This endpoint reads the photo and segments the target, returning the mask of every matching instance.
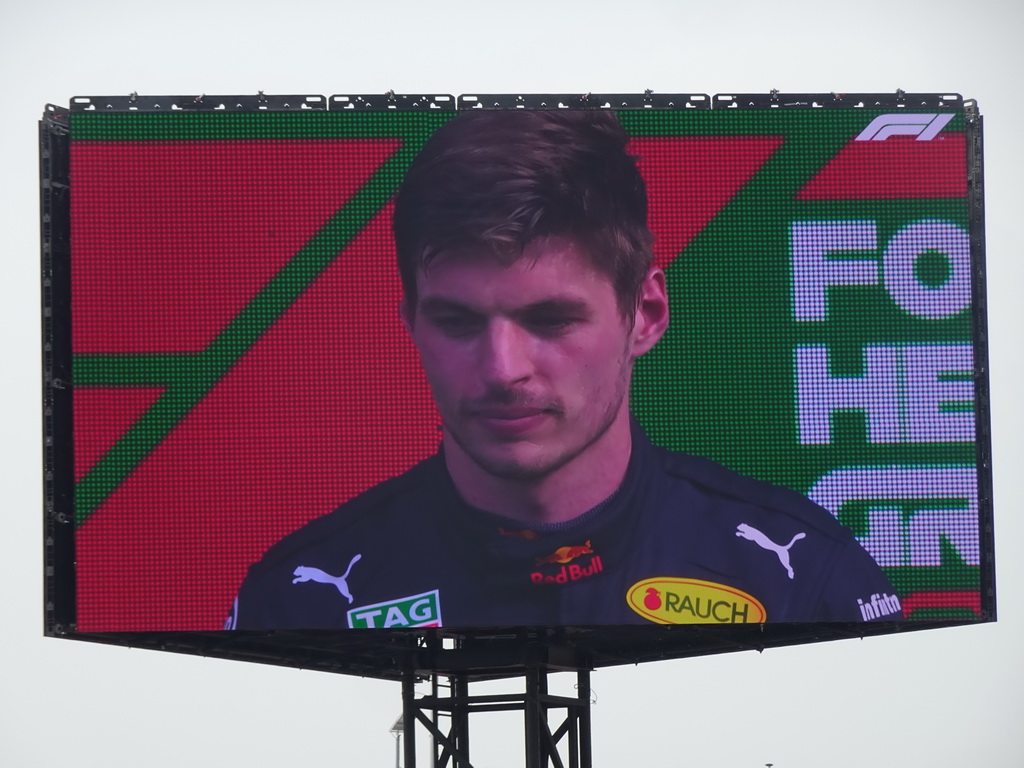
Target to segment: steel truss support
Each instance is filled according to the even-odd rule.
[[[412,671],[404,674],[402,691],[403,705],[404,768],[416,768],[416,723],[426,728],[433,742],[433,768],[473,768],[470,758],[469,715],[475,712],[520,711],[524,713],[525,737],[525,768],[592,768],[589,669],[577,669],[577,697],[556,696],[548,693],[548,669],[538,665],[528,667],[525,674],[525,693],[514,693],[470,696],[469,691],[469,676],[462,674],[430,676],[431,695],[416,698],[414,688],[417,677]],[[565,718],[552,730],[550,726],[551,710],[565,710]],[[557,748],[564,739],[566,744],[567,763]],[[447,732],[442,726],[447,719]]]

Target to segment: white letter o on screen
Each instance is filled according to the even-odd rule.
[[[952,223],[935,220],[926,220],[909,225],[895,234],[886,248],[883,263],[884,285],[899,306],[911,314],[932,319],[941,319],[954,316],[970,305],[971,296],[970,247],[968,234]],[[949,276],[943,284],[934,287],[923,284],[918,280],[915,270],[917,259],[926,252],[940,252],[949,259]]]

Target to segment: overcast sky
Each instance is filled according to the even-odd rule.
[[[939,1],[867,0],[851,3],[737,1],[692,8],[682,1],[636,0],[628,3],[527,0],[513,4],[434,2],[342,3],[193,0],[171,3],[0,0],[0,71],[4,80],[0,156],[0,224],[7,277],[0,283],[4,360],[4,507],[0,524],[0,603],[4,608],[0,650],[0,764],[8,766],[300,766],[393,766],[394,741],[388,730],[400,710],[400,689],[394,683],[42,638],[40,369],[37,122],[46,102],[66,105],[74,95],[302,93],[398,93],[768,92],[956,92],[978,100],[985,122],[987,225],[999,623],[598,671],[593,677],[595,766],[640,765],[801,768],[871,766],[1024,766],[1024,665],[1019,651],[1024,641],[1021,501],[1024,497],[1021,397],[1024,253],[1012,230],[1021,221],[1023,156],[1015,131],[1024,125],[1024,109],[1014,81],[1024,70],[1024,5],[1003,0]],[[506,713],[472,720],[474,764],[494,768],[523,765],[520,718]]]

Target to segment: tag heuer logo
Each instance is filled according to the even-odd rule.
[[[438,589],[428,592],[355,608],[347,612],[348,627],[354,628],[442,627]]]

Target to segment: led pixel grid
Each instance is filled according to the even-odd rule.
[[[401,293],[390,226],[393,196],[419,147],[455,113],[385,112],[240,113],[73,113],[71,117],[71,327],[77,628],[84,632],[219,630],[249,565],[282,536],[437,451],[440,418],[397,310]],[[864,603],[862,614],[897,612],[909,619],[978,620],[991,608],[984,594],[974,328],[977,255],[972,250],[964,112],[914,115],[865,110],[622,111],[619,115],[646,183],[657,265],[665,270],[673,321],[662,341],[636,364],[631,409],[656,445],[713,459],[741,473],[806,494],[850,529],[896,587],[896,602]]]

